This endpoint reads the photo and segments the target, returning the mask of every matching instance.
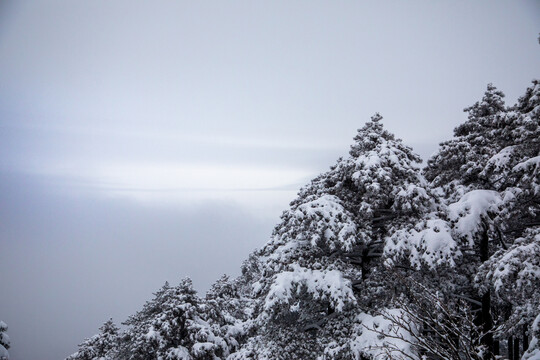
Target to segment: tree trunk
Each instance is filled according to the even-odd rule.
[[[365,281],[366,280],[370,269],[369,270],[369,265],[370,259],[368,255],[369,253],[369,248],[365,248],[362,253],[361,264],[361,270],[362,280]]]
[[[510,360],[514,360],[513,349],[514,351],[513,342],[513,337],[511,336],[509,337],[508,338],[507,350],[508,352],[508,359]]]
[[[487,352],[483,359],[492,359],[494,352],[494,344],[492,331],[493,323],[490,310],[491,301],[490,298],[490,290],[483,295],[482,300],[482,308],[481,313],[482,319],[482,325],[484,334],[481,340],[483,344],[487,347]]]
[[[513,353],[514,357],[514,360],[519,360],[520,355],[519,346],[519,339],[517,336],[514,340],[514,349]]]
[[[494,340],[493,343],[493,354],[497,356],[500,355],[500,344],[499,340]]]
[[[484,335],[481,340],[481,343],[487,347],[487,351],[484,357],[485,360],[492,359],[494,349],[492,329],[493,325],[493,321],[491,315],[491,302],[490,291],[482,296],[481,303],[482,302],[480,319]],[[489,258],[489,245],[488,226],[486,222],[484,222],[484,229],[479,246],[479,253],[481,262],[486,262]]]
[[[527,324],[524,324],[523,327],[523,352],[524,354],[527,350],[529,345],[528,336],[528,328]]]

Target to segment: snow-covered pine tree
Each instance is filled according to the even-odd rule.
[[[87,339],[79,345],[79,350],[75,353],[66,358],[66,360],[112,360],[117,358],[117,353],[119,338],[119,328],[114,323],[112,319],[110,319],[99,328],[99,333]]]
[[[516,337],[521,337],[540,313],[540,264],[540,226],[526,231],[523,237],[515,240],[514,244],[507,249],[502,249],[497,252],[486,262],[480,268],[475,280],[483,291],[491,290],[495,302],[506,312],[505,321],[500,323],[498,333]]]
[[[10,347],[10,341],[9,337],[6,332],[7,332],[8,328],[5,322],[1,321],[0,322],[0,360],[8,360],[9,358],[9,354],[8,350]]]
[[[539,232],[540,218],[540,87],[538,80],[533,80],[532,84],[514,106],[500,118],[500,135],[506,142],[506,146],[490,159],[481,174],[488,182],[500,192],[502,199],[496,221],[499,225],[498,239],[502,246],[494,258],[485,265],[477,277],[481,291],[492,289],[498,309],[498,325],[497,331],[499,336],[509,336],[508,348],[517,358],[519,349],[519,339],[521,338],[522,350],[526,350],[532,322],[540,311],[535,302],[536,296],[531,295],[524,303],[521,294],[527,294],[526,288],[516,288],[521,282],[514,283],[513,280],[501,283],[502,279],[493,276],[501,276],[503,269],[517,277],[518,269],[507,266],[511,264],[530,265],[533,260],[525,261],[521,250],[526,242],[527,251],[534,250],[534,234]],[[503,296],[513,290],[513,296]],[[528,282],[534,284],[534,279],[529,277]],[[528,275],[532,274],[529,267]],[[492,270],[486,273],[487,269]]]
[[[507,145],[491,158],[481,174],[487,180],[503,195],[504,203],[499,219],[503,226],[503,230],[511,242],[513,238],[520,237],[522,232],[528,228],[540,225],[540,84],[539,80],[534,80],[523,96],[519,98],[518,103],[512,107],[510,111],[501,118],[501,137],[505,139]]]
[[[461,240],[460,249],[468,259],[458,273],[470,280],[474,279],[480,265],[485,262],[491,266],[505,256],[500,255],[528,228],[540,224],[540,193],[538,163],[540,147],[539,98],[538,80],[534,83],[512,108],[506,109],[502,100],[503,94],[490,85],[481,102],[467,109],[469,120],[456,128],[454,139],[441,144],[440,152],[430,159],[425,170],[426,177],[432,181],[432,185],[440,187],[439,193],[444,194],[442,201],[448,205],[447,212],[452,223],[452,232],[457,240]],[[493,284],[486,284],[487,279],[483,279],[480,296],[482,310],[478,321],[484,325],[484,330],[489,332],[483,339],[491,352],[498,353],[498,343],[491,343],[492,309],[500,322],[508,321],[508,312],[499,300],[492,308],[490,297]],[[492,260],[490,256],[497,252],[498,257]],[[472,249],[474,257],[467,256]],[[486,353],[486,359],[492,356]]]
[[[408,147],[383,128],[380,115],[376,114],[357,134],[348,158],[339,160],[329,171],[317,177],[301,191],[288,210],[284,212],[269,242],[251,258],[249,265],[258,276],[253,279],[253,295],[255,299],[254,318],[256,333],[233,358],[238,359],[254,358],[297,359],[331,359],[360,357],[363,350],[352,341],[363,333],[362,319],[373,320],[362,316],[361,309],[384,306],[389,294],[395,291],[380,274],[385,271],[379,259],[387,236],[411,221],[416,221],[424,214],[432,210],[433,200],[419,171],[420,158]]]
[[[224,338],[228,345],[230,352],[234,352],[238,349],[239,343],[244,341],[249,334],[251,322],[248,320],[251,313],[252,300],[243,296],[247,292],[245,288],[246,284],[241,277],[234,279],[230,279],[228,275],[224,275],[214,283],[208,291],[204,300],[202,306],[206,315],[206,319],[212,328],[214,333]]]
[[[534,238],[533,233],[537,232],[540,222],[540,83],[534,79],[532,84],[514,106],[498,118],[498,135],[504,147],[490,159],[480,174],[491,187],[499,191],[501,199],[495,219],[498,231],[493,237],[500,245],[494,259],[490,259],[485,268],[508,269],[508,263],[520,262],[520,249],[525,238]],[[501,294],[516,288],[516,284],[488,283],[497,280],[491,276],[481,278],[487,273],[482,270],[476,279],[481,281],[481,291],[492,290],[496,301],[497,333],[498,337],[509,336],[508,349],[510,355],[519,356],[519,342],[521,337],[522,351],[527,347],[530,325],[540,311],[536,305],[527,304],[528,312],[523,314],[524,304],[521,298],[521,292],[516,292],[514,297],[507,297],[501,302]],[[529,300],[534,302],[535,296],[531,296]],[[517,318],[521,319],[517,327],[516,322]],[[519,330],[523,330],[521,335]]]
[[[454,129],[454,139],[441,143],[439,151],[434,156],[428,160],[427,165],[424,171],[426,177],[435,186],[463,185],[469,186],[469,190],[477,188],[487,189],[488,185],[478,176],[485,166],[488,160],[504,147],[502,140],[498,133],[496,118],[505,112],[504,94],[491,84],[489,84],[482,100],[463,110],[468,112],[468,120]],[[449,191],[455,192],[452,186]]]
[[[123,335],[119,349],[118,359],[135,360],[158,359],[182,360],[189,359],[223,359],[229,354],[229,344],[220,336],[214,333],[214,329],[206,320],[208,316],[204,313],[205,309],[192,286],[191,279],[185,278],[178,285],[172,287],[167,283],[156,293],[154,299],[146,303],[141,311],[130,317],[124,324],[130,326]]]
[[[494,333],[499,337],[513,335],[509,356],[516,360],[521,350],[527,360],[538,358],[540,333],[538,286],[539,231],[540,84],[535,80],[513,108],[505,108],[502,93],[490,85],[481,101],[467,109],[469,120],[455,129],[455,138],[442,144],[439,153],[429,161],[425,173],[431,184],[425,180],[419,170],[419,157],[383,128],[378,113],[358,133],[349,155],[304,187],[282,216],[269,242],[245,261],[239,279],[220,278],[203,299],[198,298],[188,279],[175,288],[166,284],[142,310],[127,320],[128,329],[119,336],[120,344],[114,352],[117,359],[295,359],[418,359],[435,355],[449,359],[491,358],[497,347],[489,345],[488,336],[480,343],[477,337]],[[471,323],[472,315],[467,309],[479,305],[477,323]],[[496,323],[491,327],[491,309]],[[529,336],[534,336],[526,353]],[[424,308],[441,310],[435,313]]]

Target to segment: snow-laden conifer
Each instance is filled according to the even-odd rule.
[[[515,240],[514,244],[507,249],[500,249],[486,262],[481,266],[475,279],[481,291],[492,290],[494,301],[502,308],[506,308],[509,314],[498,319],[499,325],[498,333],[506,335],[521,335],[522,327],[531,325],[540,312],[540,227],[526,231],[525,236]]]
[[[468,114],[468,120],[454,129],[454,139],[441,143],[439,151],[429,159],[425,171],[426,178],[436,186],[452,184],[479,186],[483,185],[479,175],[490,158],[500,151],[504,147],[499,136],[498,119],[505,111],[504,94],[491,84],[489,84],[482,100],[465,109]]]
[[[7,332],[8,328],[5,322],[1,321],[0,322],[0,360],[9,360],[9,354],[8,350],[10,347],[10,341],[9,337],[6,332]]]
[[[323,358],[353,358],[361,356],[361,352],[350,340],[361,335],[362,310],[369,307],[368,302],[377,307],[383,306],[394,291],[388,284],[388,277],[381,276],[386,270],[379,259],[388,236],[411,222],[415,223],[425,214],[435,210],[435,201],[418,167],[421,160],[412,150],[383,127],[380,114],[376,114],[356,135],[348,157],[340,159],[329,171],[317,177],[300,191],[288,210],[284,212],[269,242],[250,259],[249,265],[253,270],[247,275],[252,277],[252,295],[255,303],[254,321],[257,331],[233,358],[254,358],[310,359]]]
[[[228,355],[229,345],[215,330],[207,320],[204,307],[192,286],[191,279],[185,278],[176,286],[171,286],[167,283],[156,293],[154,299],[146,303],[141,311],[130,317],[125,323],[129,327],[123,335],[118,358],[132,360],[157,359],[186,360],[223,358]]]
[[[66,360],[112,360],[117,358],[117,351],[119,343],[119,329],[111,319],[110,319],[99,328],[99,333],[87,339],[79,345],[79,348],[77,352],[69,356]]]
[[[216,282],[202,299],[196,295],[188,279],[175,288],[166,284],[144,308],[127,320],[128,329],[118,335],[119,344],[113,352],[118,359],[296,359],[415,360],[436,358],[453,359],[492,359],[497,352],[496,340],[505,335],[514,335],[513,349],[519,338],[526,344],[527,334],[534,337],[523,359],[536,359],[539,353],[540,301],[538,297],[539,267],[538,227],[540,223],[540,83],[535,81],[513,107],[505,107],[502,93],[490,84],[481,101],[466,109],[469,119],[454,130],[454,138],[441,144],[440,151],[429,160],[423,176],[419,168],[420,158],[384,127],[378,114],[359,130],[348,155],[305,186],[283,214],[268,243],[248,257],[242,267],[242,275],[235,280],[224,276]]]
[[[519,323],[529,326],[538,313],[538,309],[527,305],[529,312],[527,316],[515,315],[522,311],[518,292],[514,300],[500,301],[504,292],[500,286],[502,278],[495,278],[498,272],[492,269],[504,258],[507,264],[520,262],[519,254],[523,241],[520,237],[532,229],[540,224],[540,175],[539,167],[540,143],[540,87],[536,79],[514,106],[506,108],[503,101],[503,94],[489,84],[482,101],[465,110],[469,112],[469,120],[456,128],[452,140],[442,143],[439,152],[429,160],[425,172],[445,206],[446,217],[451,223],[451,232],[460,243],[459,247],[464,256],[462,264],[456,269],[454,284],[461,283],[456,279],[469,279],[456,288],[458,295],[469,297],[480,304],[477,321],[482,324],[486,333],[482,340],[487,346],[484,358],[489,358],[495,350],[495,344],[491,339],[492,330],[500,338],[500,334],[516,334],[518,330],[514,323],[521,316]],[[472,279],[482,282],[479,297],[475,300]],[[497,321],[493,325],[492,316]]]

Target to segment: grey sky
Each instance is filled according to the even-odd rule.
[[[356,130],[376,111],[382,112],[385,126],[426,158],[465,116],[462,109],[480,98],[489,81],[505,92],[511,105],[540,70],[540,3],[536,1],[271,1],[197,2],[67,1],[0,2],[0,275],[0,319],[9,323],[13,360],[63,358],[111,316],[119,322],[138,309],[165,280],[175,282],[183,276],[193,277],[196,288],[203,292],[222,273],[236,274],[243,259],[268,238],[274,224],[299,187],[346,153]]]

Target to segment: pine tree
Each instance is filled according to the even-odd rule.
[[[251,255],[242,266],[242,275],[235,280],[224,276],[211,286],[204,299],[199,298],[188,278],[173,288],[166,283],[142,309],[126,321],[127,330],[120,333],[113,323],[100,328],[101,333],[85,341],[74,359],[273,359],[387,359],[418,359],[437,357],[447,359],[491,359],[498,354],[498,338],[509,335],[509,357],[517,360],[521,341],[525,360],[536,359],[540,353],[540,298],[537,290],[540,284],[540,84],[536,79],[514,106],[507,108],[503,102],[504,94],[490,84],[481,101],[466,109],[468,120],[454,130],[454,138],[441,144],[439,152],[429,160],[423,174],[419,167],[420,158],[392,134],[383,128],[379,113],[357,132],[348,157],[339,159],[335,165],[305,186],[283,214],[268,243]],[[533,338],[527,351],[529,335]]]
[[[79,350],[67,358],[66,360],[111,360],[116,358],[116,351],[118,347],[119,335],[119,329],[111,319],[110,319],[99,328],[99,333],[87,339],[79,345]]]
[[[206,321],[207,316],[204,312],[204,307],[192,286],[191,279],[185,278],[176,286],[172,287],[167,283],[156,293],[154,299],[146,303],[141,311],[130,317],[124,324],[129,326],[122,339],[118,359],[142,360],[147,359],[219,359],[229,354],[229,344],[215,332],[211,325]]]
[[[435,186],[454,184],[469,186],[473,188],[489,188],[479,176],[487,161],[504,147],[498,134],[497,120],[506,110],[504,100],[504,94],[491,84],[489,84],[482,100],[465,109],[468,114],[468,120],[454,129],[454,139],[441,143],[438,153],[428,160],[424,175]]]
[[[540,81],[534,80],[532,85],[526,91],[525,95],[519,98],[518,102],[504,119],[501,136],[509,144],[491,159],[482,174],[492,183],[496,184],[497,189],[503,193],[505,201],[499,220],[503,225],[503,231],[510,237],[509,241],[520,236],[523,231],[530,227],[540,225]]]
[[[526,231],[523,237],[516,239],[513,245],[506,249],[502,249],[497,252],[486,262],[482,264],[476,277],[476,281],[480,289],[485,291],[491,289],[494,296],[494,300],[502,307],[510,313],[500,315],[508,315],[499,320],[501,325],[498,331],[502,334],[513,336],[521,336],[522,327],[531,325],[540,312],[540,294],[538,290],[540,286],[540,227]]]
[[[526,229],[540,224],[540,201],[538,159],[540,149],[539,96],[538,82],[533,80],[533,86],[527,89],[526,93],[512,108],[505,108],[502,93],[489,84],[482,101],[465,110],[470,114],[468,120],[454,130],[455,139],[442,143],[438,153],[429,160],[425,172],[427,178],[432,181],[432,185],[440,187],[445,196],[443,200],[448,206],[454,237],[461,240],[460,250],[468,255],[472,249],[474,257],[467,260],[458,272],[471,280],[475,277],[479,266],[488,267],[501,259],[491,257],[495,252],[500,256]],[[490,333],[492,328],[491,311],[499,314],[508,312],[501,302],[491,303],[492,286],[483,286],[480,291],[482,308],[478,322],[482,324],[487,334],[483,340],[490,350],[496,352],[497,344],[492,342]]]
[[[9,355],[8,350],[10,347],[10,341],[9,337],[6,333],[8,329],[7,324],[2,321],[0,321],[0,360],[9,360]]]
[[[246,292],[245,283],[241,282],[242,278],[236,279],[230,279],[228,275],[224,275],[214,283],[208,291],[204,300],[202,306],[206,315],[206,319],[213,329],[214,334],[218,335],[224,339],[228,345],[228,351],[233,352],[237,350],[240,342],[244,341],[249,332],[250,324],[248,320],[252,310],[252,303],[249,298],[242,296]]]
[[[356,135],[348,158],[341,159],[327,172],[319,176],[299,192],[298,198],[291,203],[290,209],[284,212],[269,242],[255,254],[248,266],[257,270],[249,274],[253,278],[254,316],[256,332],[235,356],[239,358],[314,359],[322,355],[326,358],[350,358],[359,355],[361,351],[350,342],[362,329],[358,319],[362,308],[383,306],[393,289],[380,274],[385,271],[380,258],[388,235],[433,209],[434,203],[426,182],[422,177],[418,165],[420,158],[392,134],[383,128],[380,115],[376,114]]]

